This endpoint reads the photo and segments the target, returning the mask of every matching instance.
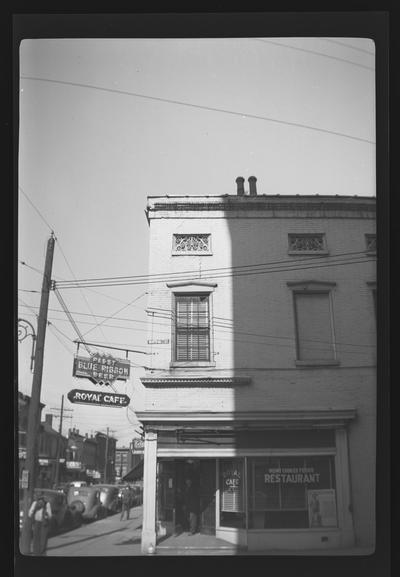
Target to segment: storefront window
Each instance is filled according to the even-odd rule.
[[[241,528],[245,528],[245,512],[244,489],[244,466],[243,459],[220,459],[220,526]]]
[[[301,528],[337,526],[334,464],[332,456],[321,456],[317,457],[300,457],[248,458],[248,498],[249,528]]]

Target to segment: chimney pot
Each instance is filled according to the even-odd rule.
[[[251,176],[248,178],[249,186],[249,192],[250,196],[257,196],[256,183],[257,179],[255,176]]]
[[[239,196],[243,196],[244,194],[244,178],[240,176],[236,178],[237,188],[237,195]]]

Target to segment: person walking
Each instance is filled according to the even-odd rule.
[[[46,500],[43,491],[38,496],[36,500],[34,500],[28,512],[28,516],[32,521],[32,555],[46,555],[47,544],[48,538],[49,524],[52,517],[52,512],[50,503]]]
[[[199,503],[198,494],[194,485],[191,479],[187,478],[185,482],[184,503],[185,513],[185,517],[186,529],[189,529],[189,534],[194,535],[197,531],[198,511],[199,507]]]
[[[126,513],[127,520],[129,520],[130,513],[131,499],[131,492],[130,487],[126,487],[123,491],[122,496],[122,506],[120,520],[122,521],[124,517],[125,513]]]

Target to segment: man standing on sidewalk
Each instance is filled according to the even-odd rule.
[[[122,504],[121,515],[120,520],[122,521],[124,517],[125,511],[127,516],[127,520],[129,520],[131,501],[131,494],[130,487],[126,487],[123,491],[122,496]]]
[[[49,526],[52,515],[51,505],[45,498],[44,492],[41,492],[36,500],[34,500],[29,510],[28,516],[32,521],[33,540],[32,545],[32,551],[33,555],[46,555]]]

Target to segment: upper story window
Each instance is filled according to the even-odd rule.
[[[198,280],[167,283],[168,287],[172,288],[172,304],[173,312],[172,335],[172,359],[171,366],[215,366],[213,350],[212,315],[212,293],[217,284]]]
[[[211,235],[207,233],[208,234],[173,234],[172,255],[211,255]]]
[[[290,233],[288,236],[288,243],[289,245],[288,254],[294,254],[304,253],[309,254],[327,254],[325,234],[321,233]]]
[[[370,252],[375,253],[377,249],[376,235],[374,234],[365,234],[366,248],[367,251]]]
[[[302,283],[287,283],[293,291],[296,337],[296,363],[300,365],[321,364],[337,364],[333,319],[331,293],[334,283],[322,283],[313,281]]]
[[[209,298],[208,294],[175,295],[175,361],[210,361],[210,329]]]

